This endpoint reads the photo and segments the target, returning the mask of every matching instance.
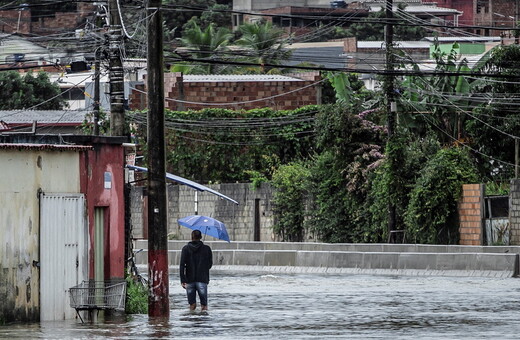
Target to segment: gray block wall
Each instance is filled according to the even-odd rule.
[[[217,219],[225,224],[230,237],[234,241],[254,241],[254,234],[255,200],[259,200],[260,236],[260,241],[279,241],[272,231],[273,215],[271,201],[273,189],[269,184],[263,184],[257,189],[253,189],[249,183],[232,183],[230,184],[216,184],[207,186],[239,202],[239,206],[208,192],[197,192],[197,215],[206,215]],[[170,239],[186,240],[190,239],[191,230],[178,225],[177,220],[183,217],[195,214],[195,190],[189,187],[172,184],[168,184],[167,188],[168,202],[168,230]],[[143,193],[143,187],[131,187],[130,200],[131,213],[130,220],[133,239],[139,239],[146,238],[147,219],[145,210],[147,197]],[[214,240],[209,236],[207,240]]]
[[[516,179],[511,180],[510,188],[509,205],[509,211],[510,233],[510,245],[520,245],[520,180]]]

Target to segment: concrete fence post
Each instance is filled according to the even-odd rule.
[[[509,207],[509,212],[510,234],[510,245],[520,245],[520,179],[513,179],[510,184]]]

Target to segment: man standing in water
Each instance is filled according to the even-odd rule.
[[[188,302],[190,306],[190,310],[196,310],[196,294],[198,293],[201,306],[201,311],[207,311],[207,286],[209,282],[209,270],[212,266],[213,262],[212,257],[212,251],[210,247],[206,245],[205,246],[201,240],[202,236],[200,230],[193,230],[191,234],[192,241],[190,242],[182,248],[180,263],[180,278],[182,287],[186,289]]]

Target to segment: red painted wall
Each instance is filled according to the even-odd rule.
[[[105,279],[124,278],[125,260],[125,217],[124,194],[124,149],[122,145],[102,144],[93,144],[94,150],[84,153],[80,160],[82,172],[81,177],[81,190],[86,196],[90,239],[89,256],[89,275],[93,279],[94,271],[94,207],[105,207]],[[105,190],[104,179],[104,173],[109,171],[112,175],[111,188]]]
[[[464,13],[459,17],[459,25],[462,26],[466,25],[470,26],[474,25],[474,2],[477,0],[427,0],[429,1],[423,0],[423,3],[427,2],[428,3],[437,3],[437,7],[450,8],[455,9]]]

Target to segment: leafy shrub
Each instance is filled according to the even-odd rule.
[[[292,163],[290,164],[281,166],[273,175],[272,184],[277,189],[274,194],[273,203],[273,209],[276,217],[276,221],[273,227],[274,232],[281,237],[284,241],[303,242],[304,234],[305,202],[307,195],[307,191],[309,171],[305,165],[301,163]]]
[[[463,183],[477,183],[479,179],[476,168],[466,150],[454,147],[447,149],[442,149],[431,159],[427,162],[424,168],[420,171],[420,175],[411,193],[409,205],[405,214],[406,234],[407,239],[417,243],[440,244],[457,244],[459,240],[458,225],[457,201],[460,197]]]
[[[148,290],[146,286],[137,282],[129,274],[126,279],[127,285],[127,291],[125,310],[126,314],[148,314]]]
[[[433,135],[429,135],[424,138],[417,139],[407,131],[398,130],[392,144],[387,146],[385,156],[393,152],[394,160],[398,165],[394,168],[395,173],[392,177],[387,157],[380,164],[371,174],[369,180],[368,194],[364,206],[364,228],[364,242],[386,242],[388,238],[388,213],[389,202],[393,203],[396,209],[396,227],[401,230],[404,223],[403,217],[409,204],[411,190],[415,185],[419,172],[423,167],[440,149],[440,145]],[[392,189],[390,194],[390,181],[393,177]]]

